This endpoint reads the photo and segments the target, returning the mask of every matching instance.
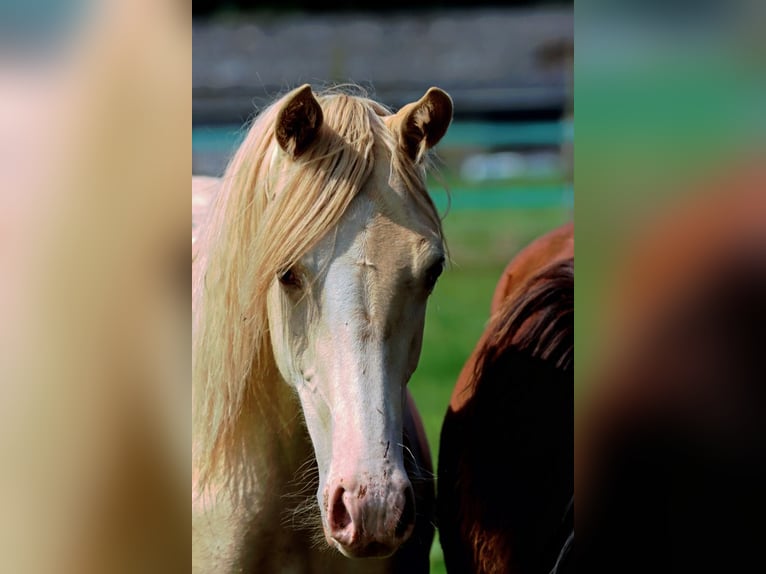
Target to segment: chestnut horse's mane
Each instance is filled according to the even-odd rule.
[[[492,319],[487,329],[488,336],[476,363],[474,381],[478,384],[483,378],[484,372],[511,350],[527,353],[532,357],[544,360],[557,368],[569,371],[573,370],[574,328],[574,262],[572,257],[551,264],[529,279],[516,294],[507,298]]]
[[[442,444],[463,444],[456,454],[441,453],[440,474],[447,469],[458,469],[452,491],[444,490],[439,497],[457,496],[459,500],[458,518],[447,515],[458,522],[470,555],[461,555],[457,549],[450,559],[488,573],[500,564],[513,566],[513,572],[554,571],[571,558],[573,518],[572,507],[573,487],[572,470],[574,303],[574,260],[571,256],[551,263],[519,285],[505,298],[490,321],[476,356],[475,366],[469,380],[471,398],[452,417],[447,436],[442,430]],[[485,499],[481,493],[493,493]]]

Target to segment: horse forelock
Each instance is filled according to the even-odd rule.
[[[269,342],[266,306],[267,293],[278,272],[293,264],[338,224],[353,199],[360,193],[376,168],[373,150],[381,145],[390,151],[391,175],[397,177],[441,236],[441,222],[425,188],[423,168],[410,162],[398,147],[393,136],[380,118],[387,109],[372,100],[335,91],[318,96],[325,117],[317,141],[297,160],[289,162],[276,145],[274,124],[282,99],[276,101],[257,117],[224,173],[219,191],[195,245],[197,252],[193,265],[193,403],[194,461],[202,487],[218,476],[228,483],[246,468],[244,457],[253,455],[247,443],[246,422],[256,417],[265,434],[283,425],[270,411],[269,385],[279,383]]]

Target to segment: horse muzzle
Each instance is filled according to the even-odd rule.
[[[387,557],[398,549],[400,545],[408,539],[414,529],[415,519],[415,502],[413,489],[405,473],[397,477],[393,477],[384,486],[371,480],[361,481],[339,479],[330,483],[326,490],[326,525],[325,530],[329,543],[337,548],[345,556],[354,558],[371,557]]]

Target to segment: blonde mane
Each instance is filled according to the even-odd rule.
[[[318,96],[325,118],[316,143],[296,161],[286,161],[275,139],[275,120],[284,97],[259,114],[227,168],[193,252],[193,333],[192,348],[194,467],[202,491],[216,478],[229,485],[236,476],[247,473],[247,456],[254,456],[248,447],[243,424],[249,412],[256,416],[259,424],[277,429],[282,422],[269,412],[269,385],[278,380],[269,340],[266,306],[267,292],[278,273],[293,264],[339,223],[342,215],[373,173],[375,147],[384,146],[391,155],[391,176],[399,179],[441,236],[441,222],[424,185],[425,167],[410,160],[399,148],[396,137],[382,121],[391,112],[373,100],[335,91]]]

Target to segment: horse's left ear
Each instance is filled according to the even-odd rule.
[[[275,128],[276,139],[282,149],[292,157],[296,158],[305,152],[316,139],[323,121],[323,112],[311,89],[310,85],[304,84],[286,96],[281,108],[278,113]]]
[[[453,113],[453,105],[451,97],[444,91],[435,87],[431,87],[422,98],[415,102],[406,105],[390,118],[390,126],[398,134],[400,148],[416,163],[421,161],[426,152],[437,144],[445,134],[451,122]]]

